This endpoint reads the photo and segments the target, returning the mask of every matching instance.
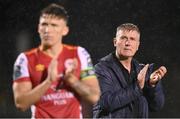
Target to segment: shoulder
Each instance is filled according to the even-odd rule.
[[[77,50],[78,46],[66,44],[63,44],[64,49],[71,50]]]
[[[18,65],[27,64],[27,58],[24,52],[22,53],[20,53],[17,58],[14,65]]]
[[[36,53],[38,50],[38,48],[33,48],[24,52],[25,54],[30,55]]]
[[[83,47],[79,46],[78,45],[77,50],[79,56],[89,57],[90,56],[89,52]]]
[[[80,46],[78,46],[77,49],[77,53],[81,63],[82,69],[87,69],[85,68],[93,67],[93,65],[92,60],[90,55],[86,49]]]
[[[114,61],[113,57],[113,53],[111,53],[101,58],[97,64],[96,63],[95,67],[104,66],[112,66],[115,61]]]
[[[28,57],[32,56],[38,53],[38,48],[35,48],[28,50],[24,52],[23,53]]]
[[[77,54],[80,58],[81,59],[82,58],[86,58],[90,57],[90,56],[88,52],[84,47],[72,45],[63,44],[64,50],[64,52],[73,53]]]
[[[29,58],[33,56],[35,56],[35,55],[37,52],[37,48],[32,48],[34,49],[31,49],[27,51],[21,53],[17,56],[15,64],[21,64],[22,62],[27,63]]]
[[[24,52],[22,52],[18,55],[17,60],[24,59],[25,59],[29,56],[31,56],[31,55],[36,53],[37,52],[37,48],[33,48],[33,49],[28,50]]]
[[[107,55],[103,57],[98,61],[100,62],[114,62],[114,58],[113,54],[114,56],[113,52],[111,53],[110,53]]]

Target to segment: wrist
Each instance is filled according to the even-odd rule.
[[[71,86],[71,85],[75,84],[78,80],[78,78],[73,74],[68,74],[67,76],[66,74],[64,78],[66,83]]]
[[[149,83],[150,87],[154,88],[156,85],[157,84],[150,84]]]
[[[151,78],[148,83],[150,85],[148,86],[155,87],[158,82],[159,81],[153,82],[151,82]]]
[[[80,86],[80,82],[78,80],[74,82],[71,84],[71,87],[75,88]]]
[[[49,77],[47,77],[46,81],[49,85],[50,84],[53,82],[51,78]]]

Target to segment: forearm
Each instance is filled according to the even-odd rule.
[[[76,80],[75,82],[71,84],[71,88],[73,88],[82,98],[91,103],[94,104],[99,100],[100,92],[99,87],[90,86],[86,84],[81,82],[82,81]]]
[[[30,106],[34,104],[38,101],[40,100],[41,96],[43,96],[47,90],[50,86],[51,85],[51,81],[50,80],[46,80],[44,81],[40,84],[34,88],[29,91],[25,92],[17,93],[15,95],[15,101],[16,107],[22,110],[23,111],[24,111],[30,107]]]
[[[149,86],[146,88],[145,95],[148,101],[150,109],[153,111],[156,111],[162,108],[164,104],[165,101],[163,89],[161,83],[162,82],[158,82],[155,87],[151,87]]]

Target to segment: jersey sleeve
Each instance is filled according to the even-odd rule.
[[[81,66],[81,70],[80,77],[81,75],[81,80],[85,80],[91,78],[96,78],[95,72],[94,69],[91,58],[89,54],[86,50],[85,48],[79,47],[78,48],[78,55],[80,60]]]
[[[13,81],[19,81],[30,80],[29,76],[28,65],[28,61],[26,55],[23,53],[21,53],[17,58],[14,64],[13,75]]]

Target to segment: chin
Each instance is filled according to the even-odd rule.
[[[134,56],[135,55],[130,54],[132,55],[129,54],[127,54],[122,56],[126,59],[127,59]]]
[[[52,46],[52,43],[50,41],[46,41],[42,43],[44,46]]]
[[[128,57],[132,57],[136,54],[135,53],[131,52],[126,52],[125,51],[124,56]]]
[[[49,43],[43,43],[42,45],[47,48],[49,48],[53,46]]]

